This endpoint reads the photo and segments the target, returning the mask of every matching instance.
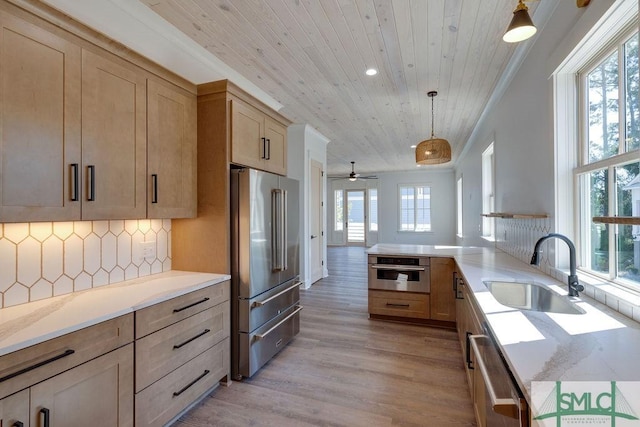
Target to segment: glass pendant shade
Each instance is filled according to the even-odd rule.
[[[533,36],[537,30],[532,21],[529,15],[527,6],[520,0],[518,5],[513,13],[513,17],[503,37],[504,42],[514,43],[525,40]]]
[[[420,165],[429,165],[445,163],[451,161],[451,147],[447,140],[438,138],[432,138],[423,141],[418,144],[415,150],[416,163]]]
[[[447,140],[434,137],[434,121],[433,98],[438,95],[436,91],[431,91],[426,94],[431,98],[431,117],[432,121],[431,126],[431,138],[423,141],[418,144],[415,149],[415,154],[416,164],[421,165],[429,165],[445,163],[451,161],[451,147]]]

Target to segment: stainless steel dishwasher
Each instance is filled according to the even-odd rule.
[[[474,373],[475,399],[476,403],[484,404],[484,408],[476,408],[476,411],[484,412],[486,422],[483,426],[490,427],[516,427],[529,426],[529,410],[528,405],[500,353],[496,345],[495,340],[485,323],[483,327],[484,333],[479,335],[470,335],[469,339],[472,355]]]

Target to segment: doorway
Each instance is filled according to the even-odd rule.
[[[309,227],[310,231],[309,256],[310,260],[309,264],[310,270],[309,274],[310,282],[314,283],[322,278],[324,265],[323,258],[324,236],[323,223],[324,225],[323,214],[323,204],[322,202],[324,190],[323,185],[323,177],[322,164],[312,159],[310,165],[311,177]]]
[[[347,245],[361,246],[365,245],[366,204],[365,192],[364,190],[347,190],[346,193],[347,220],[345,224],[347,231]]]

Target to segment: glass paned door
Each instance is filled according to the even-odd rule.
[[[365,191],[363,190],[347,190],[347,244],[364,245],[365,243]]]

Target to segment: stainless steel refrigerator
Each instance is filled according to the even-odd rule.
[[[299,198],[299,181],[265,172],[244,168],[231,170],[232,251],[231,255],[232,313],[232,346],[231,350],[232,364],[232,376],[237,379],[251,376],[290,342],[299,331],[299,314],[302,309],[299,299]]]

